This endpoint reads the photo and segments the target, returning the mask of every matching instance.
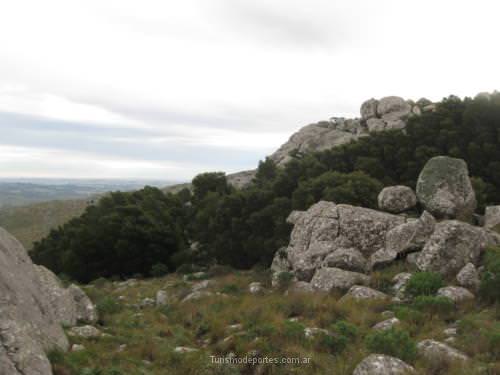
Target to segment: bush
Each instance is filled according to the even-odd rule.
[[[161,277],[166,275],[169,271],[168,266],[162,263],[157,263],[153,265],[151,269],[150,274],[153,277]]]
[[[485,269],[482,276],[481,281],[479,293],[482,299],[489,302],[500,302],[500,248],[492,248],[487,250],[485,257],[484,263]]]
[[[106,315],[112,315],[117,313],[121,311],[122,307],[120,303],[114,298],[110,296],[106,296],[97,302],[96,306],[98,313],[101,318],[105,316]]]
[[[283,336],[288,340],[302,341],[304,338],[304,332],[305,326],[300,323],[292,321],[285,321],[283,325]]]
[[[407,332],[392,327],[391,329],[382,331],[375,332],[367,336],[366,341],[366,346],[371,352],[384,354],[396,357],[406,362],[413,362],[416,356],[416,345]]]
[[[396,306],[394,308],[395,316],[399,319],[408,323],[414,326],[419,326],[424,323],[426,319],[425,315],[421,312],[407,306]]]
[[[278,287],[283,290],[287,289],[290,285],[294,277],[293,273],[289,272],[280,272],[277,277],[278,283]]]
[[[439,316],[445,319],[449,318],[455,311],[455,305],[453,301],[446,297],[436,296],[418,296],[413,302],[413,306],[418,310],[429,314]]]
[[[425,296],[434,295],[438,290],[440,288],[444,286],[443,280],[440,274],[431,272],[418,272],[411,277],[406,285],[405,292],[407,296],[412,297]]]

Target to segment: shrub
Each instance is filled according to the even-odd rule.
[[[299,341],[303,340],[304,336],[304,332],[305,326],[300,323],[292,321],[285,321],[283,325],[283,336],[288,340],[294,340]]]
[[[161,277],[165,275],[169,272],[168,266],[162,263],[157,263],[153,265],[151,269],[150,274],[153,277]]]
[[[106,315],[112,315],[117,313],[121,311],[122,307],[120,303],[114,298],[110,296],[107,296],[98,301],[96,305],[98,313],[100,317],[104,317]]]
[[[238,285],[234,284],[227,284],[222,287],[221,290],[222,293],[231,294],[238,294],[241,292],[241,288]]]
[[[413,275],[409,280],[406,286],[405,291],[406,294],[411,297],[423,296],[427,296],[435,294],[438,290],[440,288],[444,286],[443,280],[440,274],[431,272],[418,272]]]
[[[358,334],[358,327],[352,324],[342,320],[341,320],[337,322],[331,327],[334,332],[339,334],[345,336],[351,340],[356,338]]]
[[[396,306],[394,308],[395,316],[399,319],[413,325],[419,326],[419,325],[423,324],[426,318],[424,314],[421,312],[407,306]]]
[[[491,248],[487,250],[485,255],[484,262],[485,269],[482,276],[481,281],[479,293],[481,298],[489,302],[500,302],[500,248]]]
[[[278,281],[278,285],[280,289],[284,290],[288,288],[290,285],[294,277],[293,273],[289,272],[280,272],[277,277]]]
[[[339,334],[327,335],[329,334],[319,334],[315,341],[318,350],[326,350],[330,353],[334,354],[339,354],[344,351],[348,344],[349,340],[346,336]]]
[[[371,352],[384,354],[396,357],[407,362],[412,362],[416,356],[416,345],[407,332],[399,329],[392,328],[388,330],[375,332],[367,336],[366,341],[366,346]]]
[[[436,296],[419,296],[413,301],[413,305],[417,310],[434,315],[440,316],[446,319],[450,317],[455,311],[455,305],[453,301],[446,297]]]

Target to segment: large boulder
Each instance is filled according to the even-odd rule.
[[[385,97],[380,100],[377,107],[377,115],[385,120],[392,120],[404,118],[404,117],[409,115],[411,111],[411,105],[404,100],[403,98],[395,96],[388,96],[390,97]]]
[[[482,250],[488,245],[489,238],[487,232],[481,228],[459,221],[452,220],[450,221],[443,221],[437,224],[435,230],[418,256],[416,262],[417,267],[422,271],[428,271],[437,272],[443,275],[453,277],[468,263],[477,264]]]
[[[45,353],[53,349],[67,350],[69,345],[65,334],[62,328],[62,324],[72,323],[81,317],[93,319],[91,312],[86,310],[87,301],[75,287],[68,291],[62,288],[51,272],[34,265],[23,246],[4,229],[0,228],[0,369],[0,374],[17,375],[52,375],[52,369]],[[69,305],[62,306],[62,300]],[[77,305],[83,301],[83,305]]]
[[[296,221],[286,253],[291,269],[299,280],[310,281],[315,271],[323,266],[323,262],[327,256],[340,249],[353,249],[365,258],[386,245],[386,233],[393,228],[405,222],[405,218],[399,216],[364,208],[341,204],[337,205],[332,202],[321,201],[312,206]]]
[[[456,303],[461,303],[469,300],[473,300],[475,297],[470,291],[462,287],[452,286],[448,286],[438,289],[437,295],[441,297],[445,297],[451,300]]]
[[[355,272],[347,271],[337,268],[321,268],[316,271],[311,281],[311,284],[315,290],[326,292],[329,292],[333,290],[347,290],[354,285],[365,284],[365,285],[369,283],[370,279],[367,275]]]
[[[378,195],[378,205],[381,210],[393,213],[400,213],[406,211],[415,207],[417,203],[417,199],[415,194],[411,188],[406,186],[399,185],[397,186],[392,186],[384,188]]]
[[[360,285],[353,285],[348,291],[340,300],[341,302],[350,299],[358,301],[368,301],[385,300],[389,298],[385,293],[376,290],[366,286]]]
[[[361,116],[363,120],[367,120],[371,118],[373,118],[377,116],[377,112],[378,100],[377,100],[373,98],[366,101],[361,105],[360,112]]]
[[[421,172],[418,178],[416,191],[419,202],[430,212],[435,216],[439,218],[452,219],[457,219],[465,221],[470,221],[477,204],[474,191],[469,177],[467,165],[464,160],[443,156],[437,156],[428,161]]]
[[[353,373],[353,375],[408,375],[415,372],[414,368],[397,358],[380,354],[371,354],[358,364]]]
[[[469,289],[473,291],[478,291],[480,284],[480,280],[479,273],[473,263],[468,262],[459,272],[456,277],[458,284],[463,287]]]

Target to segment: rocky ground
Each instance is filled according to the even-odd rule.
[[[381,293],[357,294],[368,298],[342,298],[338,293],[310,292],[294,288],[294,282],[283,280],[281,286],[271,287],[271,274],[266,271],[231,272],[217,266],[212,271],[186,275],[174,274],[163,278],[120,282],[98,280],[84,289],[98,305],[100,320],[94,329],[89,327],[68,329],[72,350],[67,353],[53,351],[50,355],[56,374],[282,374],[403,374],[404,369],[419,374],[500,374],[500,355],[498,341],[500,334],[500,309],[465,299],[459,303],[437,304],[414,301],[397,302],[392,298],[400,292],[402,272],[415,272],[414,268],[403,262],[397,262],[388,268],[373,273],[368,286]],[[237,365],[212,363],[212,356],[238,359],[290,358],[309,359],[299,364],[245,364]]]

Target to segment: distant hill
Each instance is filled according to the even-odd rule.
[[[53,229],[82,214],[87,206],[93,202],[92,200],[79,199],[81,200],[57,200],[16,207],[5,207],[0,210],[0,227],[4,228],[13,235],[29,250],[32,248],[33,242],[39,240],[44,237]]]

